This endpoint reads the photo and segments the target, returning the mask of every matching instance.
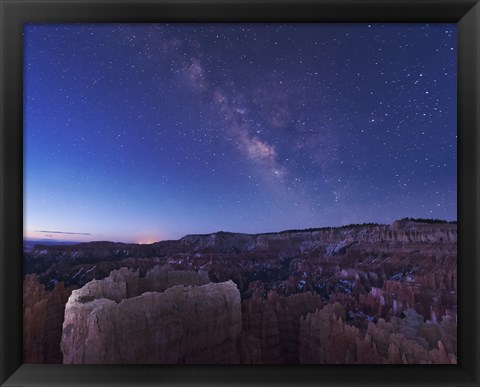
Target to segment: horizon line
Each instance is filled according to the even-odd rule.
[[[336,229],[355,226],[388,226],[398,221],[414,221],[419,223],[442,224],[457,224],[457,219],[453,220],[448,220],[433,218],[414,218],[407,217],[395,220],[391,223],[382,223],[370,222],[345,224],[340,226],[329,226],[311,227],[300,229],[288,229],[277,231],[272,231],[255,233],[251,233],[219,230],[207,233],[187,233],[177,239],[161,239],[150,243],[134,242],[125,242],[109,240],[72,241],[65,241],[58,239],[46,239],[28,237],[24,237],[22,241],[32,241],[58,243],[68,244],[69,243],[74,244],[102,242],[127,244],[150,245],[156,243],[167,241],[176,241],[188,236],[205,236],[222,233],[229,234],[260,235],[276,234],[280,233],[312,231],[328,229]],[[74,235],[94,235],[89,233],[76,233],[56,231],[40,231],[34,230],[37,232],[44,232]]]

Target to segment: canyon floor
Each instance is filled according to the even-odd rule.
[[[107,364],[220,364],[456,364],[457,357],[457,224],[450,222],[403,219],[388,225],[366,224],[252,235],[223,232],[205,235],[189,235],[176,241],[162,241],[148,245],[96,242],[68,245],[36,245],[24,250],[24,363]]]

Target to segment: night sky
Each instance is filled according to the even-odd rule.
[[[177,239],[187,234],[223,231],[253,233],[370,222],[389,223],[404,216],[456,220],[457,173],[456,78],[456,29],[454,24],[251,24],[71,24],[67,25],[29,25],[25,27],[24,109],[25,237],[77,240],[105,240],[146,243],[166,239]]]

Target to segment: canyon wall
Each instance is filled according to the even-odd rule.
[[[280,296],[276,292],[270,291],[265,299],[258,293],[251,298],[242,302],[243,330],[250,335],[258,339],[260,343],[262,364],[295,364],[299,362],[298,355],[298,339],[300,324],[300,318],[309,312],[313,312],[324,304],[319,296],[311,293],[306,293],[298,294],[287,297]]]
[[[248,358],[249,351],[253,352],[247,338],[240,337],[242,326],[240,300],[240,294],[234,282],[198,284],[203,282],[204,275],[195,273],[179,273],[171,272],[166,276],[166,270],[159,268],[147,275],[146,282],[151,281],[162,288],[162,279],[170,277],[175,284],[182,277],[192,282],[194,286],[174,285],[161,292],[155,290],[139,293],[138,273],[125,269],[112,272],[108,278],[100,281],[92,281],[80,289],[73,291],[66,305],[61,346],[64,364],[126,364],[225,363],[232,364],[240,362],[240,352],[237,348],[241,340],[244,357]],[[157,275],[158,281],[152,280]],[[168,287],[168,280],[164,285]]]
[[[367,332],[362,332],[359,328],[345,323],[345,310],[340,303],[328,304],[322,309],[301,318],[299,336],[299,361],[304,364],[457,364],[457,356],[456,323],[450,318],[445,318],[440,325],[424,321],[423,317],[411,309],[406,310],[404,318],[393,318],[389,323],[380,318],[377,323],[369,322]]]
[[[62,283],[57,283],[54,288],[50,291],[45,290],[45,286],[39,282],[37,278],[33,273],[25,277],[23,289],[23,327],[24,331],[23,360],[25,364],[38,363],[62,363],[62,354],[60,351],[60,343],[62,331],[62,325],[64,317],[65,305],[73,289],[71,288],[66,289]]]
[[[394,222],[390,225],[357,225],[334,228],[325,228],[302,231],[293,230],[277,233],[257,234],[253,235],[247,234],[224,232],[202,235],[188,235],[176,241],[162,241],[148,245],[128,244],[109,242],[92,242],[66,246],[56,246],[38,245],[27,255],[30,265],[34,266],[36,258],[53,262],[72,261],[94,262],[104,259],[120,260],[129,257],[160,257],[173,254],[182,254],[194,252],[213,252],[217,254],[233,254],[268,251],[277,255],[302,253],[306,250],[321,248],[329,255],[336,253],[343,247],[353,242],[362,244],[381,243],[457,243],[457,225],[449,223],[437,223],[433,224],[402,220]]]

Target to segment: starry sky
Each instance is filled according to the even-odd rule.
[[[24,32],[24,237],[79,241],[102,240],[145,243],[182,237],[187,234],[223,231],[254,233],[368,222],[389,223],[403,217],[457,219],[456,28],[454,24],[76,24],[53,25],[28,24]]]

